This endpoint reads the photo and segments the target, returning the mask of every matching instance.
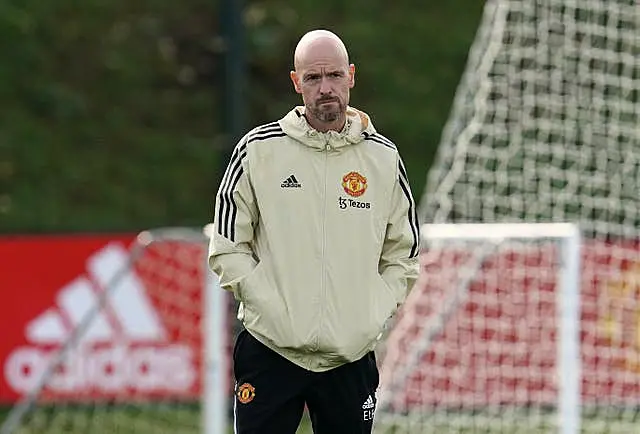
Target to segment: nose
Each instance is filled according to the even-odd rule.
[[[326,95],[331,93],[331,89],[329,81],[326,77],[322,77],[320,84],[320,88],[319,90],[322,95]]]

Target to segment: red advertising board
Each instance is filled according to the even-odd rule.
[[[183,243],[160,243],[148,249],[133,267],[126,267],[134,235],[8,237],[0,240],[1,281],[0,316],[0,403],[11,403],[35,385],[53,357],[107,286],[115,288],[102,310],[85,330],[79,345],[48,379],[41,399],[102,399],[197,398],[201,391],[201,316],[204,275],[204,245]],[[409,298],[388,343],[387,371],[409,372],[397,398],[405,404],[467,406],[507,403],[554,403],[557,399],[557,256],[554,248],[532,249],[490,256],[439,332],[432,335],[432,343],[410,370],[398,369],[420,346],[423,333],[443,311],[459,277],[458,256],[423,257],[421,278]],[[610,243],[586,241],[582,254],[581,319],[582,393],[584,402],[640,403],[640,249],[637,242]]]
[[[42,236],[8,237],[0,240],[0,261],[2,265],[0,313],[0,403],[12,402],[34,387],[54,356],[90,311],[106,287],[113,287],[103,309],[99,310],[78,340],[79,344],[50,376],[41,395],[42,399],[146,399],[155,397],[194,398],[200,395],[201,372],[201,298],[204,282],[203,245],[158,245],[147,250],[133,267],[128,266],[134,235]]]
[[[561,261],[554,246],[531,246],[502,251],[487,257],[464,291],[455,296],[465,278],[465,263],[473,270],[477,264],[467,252],[453,251],[441,255],[433,251],[422,254],[420,279],[407,300],[397,323],[387,342],[388,353],[383,366],[382,381],[394,391],[395,405],[401,407],[447,407],[464,408],[511,404],[555,405],[558,401],[558,381],[562,373],[558,371],[558,265]],[[640,250],[637,242],[608,243],[588,240],[584,244],[581,257],[580,318],[581,387],[582,403],[589,405],[636,405],[640,403]]]

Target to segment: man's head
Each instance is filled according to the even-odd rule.
[[[349,102],[350,89],[354,86],[355,66],[349,63],[348,53],[345,46],[338,36],[328,30],[314,30],[304,35],[297,45],[294,56],[294,69],[290,74],[296,92],[301,94],[306,109],[307,119],[312,126],[320,131],[339,130],[344,126],[346,109]]]

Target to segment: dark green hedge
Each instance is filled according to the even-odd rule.
[[[0,150],[0,229],[3,233],[134,230],[163,225],[200,225],[208,221],[224,148],[228,144],[221,129],[220,49],[218,3],[211,0],[186,0],[182,2],[110,0],[58,1],[26,0],[0,3]],[[311,1],[264,0],[246,2],[247,51],[249,60],[249,82],[245,95],[249,108],[247,128],[279,117],[299,101],[288,80],[293,48],[302,32],[315,27],[329,28],[344,37],[357,68],[357,83],[352,95],[352,104],[370,113],[379,129],[399,145],[407,163],[415,195],[419,197],[480,17],[482,2],[478,0],[449,0],[441,2],[340,0]]]

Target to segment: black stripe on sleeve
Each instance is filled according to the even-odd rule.
[[[240,169],[233,180],[231,184],[230,193],[228,196],[228,202],[231,206],[231,214],[229,217],[229,207],[227,207],[225,214],[225,220],[229,226],[225,228],[226,232],[226,236],[230,241],[235,241],[235,225],[237,213],[237,205],[233,198],[233,192],[243,173],[243,169],[240,165]]]
[[[400,174],[408,183],[408,178],[407,173],[405,167],[401,158],[399,158],[399,168]]]
[[[243,161],[247,155],[247,145],[252,142],[274,138],[287,136],[282,130],[278,122],[273,122],[256,128],[246,135],[236,148],[233,153],[224,175],[218,195],[217,224],[217,230],[219,234],[232,241],[235,241],[235,230],[238,207],[233,197],[233,194],[244,172],[243,167]]]
[[[258,127],[254,129],[247,135],[252,136],[259,134],[276,131],[282,131],[282,130],[279,123],[277,122],[271,122],[273,123],[266,124]]]
[[[246,150],[247,140],[245,139],[235,150],[225,173],[221,186],[219,196],[218,221],[218,233],[224,237],[229,238],[229,229],[230,222],[228,218],[229,214],[229,210],[233,201],[233,191],[243,171],[242,166],[242,161],[246,156]]]
[[[273,122],[262,125],[255,128],[248,133],[247,136],[269,131],[276,130],[281,130],[280,124],[276,121],[277,122]]]
[[[378,133],[373,134],[369,137],[374,140],[378,141],[393,149],[397,149],[396,145],[390,140],[384,136]]]
[[[417,257],[419,248],[419,224],[418,222],[416,206],[411,194],[407,173],[401,158],[398,158],[398,163],[399,173],[398,177],[399,183],[404,194],[409,203],[409,207],[407,215],[413,238],[413,243],[409,258]],[[365,140],[369,140],[377,143],[389,148],[397,151],[396,145],[390,140],[378,133],[370,134],[363,132]]]
[[[399,183],[409,203],[409,207],[407,215],[413,237],[413,241],[410,257],[411,258],[418,256],[419,240],[419,228],[417,216],[417,212],[414,201],[411,194],[408,179],[404,165],[401,159],[399,159]]]
[[[265,140],[271,138],[283,137],[287,135],[285,133],[280,130],[281,131],[266,132],[253,136],[249,139],[247,143],[250,143],[261,140]]]
[[[382,136],[377,133],[373,134],[369,134],[365,132],[363,134],[365,138],[365,140],[369,140],[375,142],[391,149],[395,150],[397,149],[395,145],[389,140],[383,136]]]

